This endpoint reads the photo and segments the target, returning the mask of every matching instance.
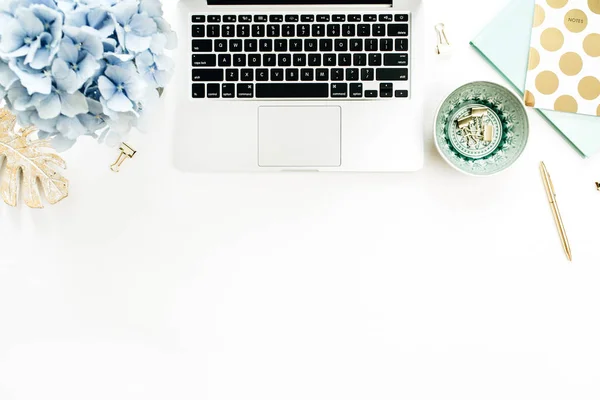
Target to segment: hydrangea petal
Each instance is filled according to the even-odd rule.
[[[118,92],[107,101],[107,106],[112,110],[118,112],[128,112],[133,110],[133,105],[130,99],[122,92]]]
[[[140,14],[135,14],[132,18],[129,25],[131,29],[131,31],[140,36],[146,37],[151,35],[157,32],[157,25],[154,20],[144,15]]]
[[[132,32],[126,32],[125,35],[125,45],[128,50],[138,53],[143,51],[148,50],[152,42],[152,37],[150,36],[145,37],[139,36]]]
[[[56,93],[52,93],[52,94],[41,99],[36,107],[40,118],[45,119],[52,119],[57,117],[61,112],[61,101],[59,97]]]
[[[138,11],[138,5],[136,1],[128,0],[118,2],[115,6],[111,7],[110,12],[114,16],[116,20],[121,26],[125,26]]]
[[[6,63],[0,60],[0,85],[6,89],[10,89],[10,88],[18,79],[17,75],[12,71]],[[1,98],[5,96],[0,96]]]
[[[82,93],[77,91],[77,92],[71,94],[67,93],[60,93],[61,107],[61,113],[68,117],[74,117],[79,114],[83,114],[88,112],[88,105],[85,97]]]
[[[27,35],[32,38],[36,37],[41,34],[44,30],[44,26],[42,22],[34,13],[32,9],[22,7],[16,10],[15,16],[19,22],[20,26]]]
[[[86,134],[86,129],[80,122],[77,118],[68,118],[64,116],[60,116],[58,121],[57,128],[61,135],[69,139],[73,140],[78,138],[78,137]]]
[[[9,65],[10,69],[18,76],[21,84],[28,90],[29,94],[39,93],[44,94],[51,94],[52,80],[50,76],[40,71],[29,70],[25,65],[20,65],[16,60],[10,60]]]
[[[98,80],[98,88],[100,92],[104,98],[111,98],[115,93],[117,89],[113,82],[106,77],[105,76],[101,76]]]

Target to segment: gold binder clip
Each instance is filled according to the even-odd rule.
[[[449,54],[451,51],[451,45],[446,35],[445,30],[445,25],[442,22],[434,26],[438,36],[437,54],[442,55]]]
[[[138,152],[125,143],[121,143],[120,150],[120,154],[118,158],[115,162],[115,163],[111,165],[110,169],[114,172],[118,172],[120,171],[120,167],[124,161],[128,158],[133,158],[133,156]]]
[[[599,192],[600,190],[600,182],[596,182],[596,187]]]

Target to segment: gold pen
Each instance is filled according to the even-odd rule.
[[[569,261],[572,261],[572,255],[571,250],[564,225],[557,203],[555,190],[550,176],[544,162],[540,162],[540,169],[545,188],[550,205],[559,233],[563,247]]]

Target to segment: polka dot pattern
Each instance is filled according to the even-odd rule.
[[[527,106],[566,112],[600,116],[600,0],[534,0],[535,6],[524,101]]]

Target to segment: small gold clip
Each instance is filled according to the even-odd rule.
[[[114,172],[118,172],[120,171],[120,167],[124,161],[128,158],[133,158],[133,156],[138,152],[125,143],[122,143],[120,147],[120,152],[121,152],[118,158],[115,162],[115,163],[111,165],[110,169]]]
[[[460,130],[461,129],[467,127],[473,121],[473,117],[471,116],[468,116],[458,119],[457,123]]]
[[[600,182],[596,182],[596,187],[599,192],[600,190]]]
[[[484,128],[484,141],[487,142],[492,142],[493,138],[493,126],[491,125],[485,125]]]
[[[438,36],[437,54],[442,55],[451,53],[451,46],[446,35],[445,30],[445,25],[442,22],[434,26]]]
[[[487,115],[488,109],[484,107],[476,107],[471,109],[471,116],[476,118],[478,117],[482,117],[486,115]]]

